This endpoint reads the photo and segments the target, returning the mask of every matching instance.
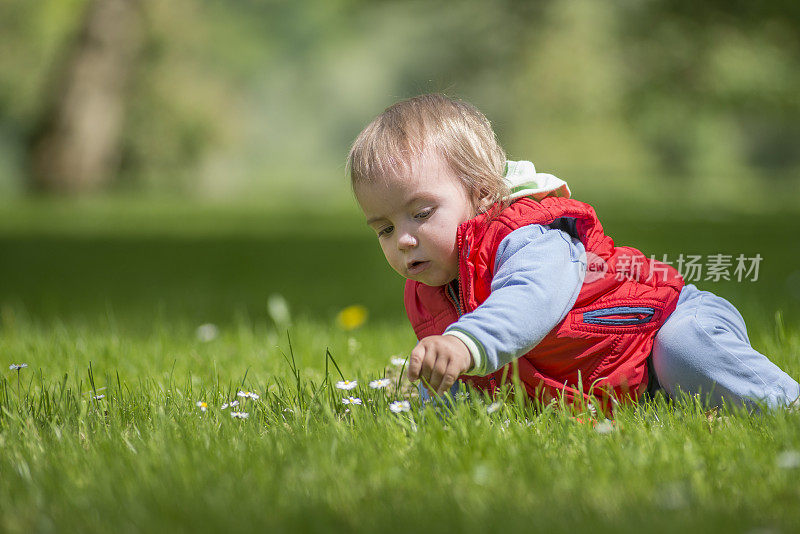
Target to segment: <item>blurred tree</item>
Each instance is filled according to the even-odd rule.
[[[311,202],[350,201],[342,180],[344,152],[361,127],[385,106],[398,99],[425,92],[445,91],[473,102],[490,117],[511,156],[533,158],[539,166],[568,176],[578,186],[618,192],[645,176],[687,179],[680,187],[718,176],[718,187],[729,187],[731,175],[796,177],[800,167],[800,101],[796,96],[800,80],[800,3],[777,0],[766,3],[678,0],[618,1],[571,0],[177,0],[0,0],[0,195],[20,191],[30,169],[40,190],[83,190],[111,185],[120,192],[217,198],[299,198]],[[101,6],[117,13],[95,30],[91,18],[102,19]]]
[[[31,139],[29,151],[32,187],[43,192],[69,193],[99,189],[114,173],[118,164],[126,101],[126,90],[135,68],[142,41],[142,6],[140,0],[93,0],[86,10],[80,31],[65,55],[62,63],[57,65],[55,79],[47,106]]]
[[[800,129],[796,125],[800,112],[800,101],[797,97],[800,78],[800,3],[793,1],[750,2],[742,0],[710,0],[703,2],[688,0],[653,0],[648,2],[626,2],[617,7],[622,47],[629,70],[627,78],[627,115],[659,161],[661,168],[676,177],[694,172],[745,165],[768,176],[791,178],[800,166]],[[730,147],[727,152],[704,164],[721,136]]]

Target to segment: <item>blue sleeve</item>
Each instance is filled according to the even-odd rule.
[[[585,250],[582,243],[563,230],[540,225],[529,225],[513,231],[500,243],[495,261],[495,274],[491,283],[491,295],[472,312],[461,316],[458,321],[447,328],[446,333],[459,337],[470,349],[476,366],[468,374],[485,375],[491,373],[531,350],[557,325],[561,322],[575,303],[582,285],[586,267]]]

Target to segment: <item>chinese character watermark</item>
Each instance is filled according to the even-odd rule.
[[[739,282],[746,281],[754,282],[758,281],[760,264],[763,258],[759,253],[750,258],[741,253],[734,259],[732,255],[726,254],[710,254],[705,256],[699,255],[679,254],[674,261],[669,261],[666,254],[657,259],[653,254],[648,258],[652,261],[651,275],[659,275],[663,278],[668,272],[668,266],[674,267],[686,282],[709,281],[714,282],[735,280]]]
[[[606,259],[588,251],[587,256],[587,270],[584,283],[592,283],[612,275],[616,281],[631,279],[649,283],[654,278],[664,280],[671,278],[676,270],[686,283],[702,281],[718,282],[734,280],[738,282],[747,281],[754,282],[758,281],[760,265],[763,259],[759,253],[751,257],[741,254],[737,256],[719,253],[706,255],[680,254],[671,261],[665,253],[658,259],[654,254],[648,257],[634,253],[618,253],[610,265]]]

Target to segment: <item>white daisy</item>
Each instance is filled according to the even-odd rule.
[[[390,359],[390,363],[395,366],[402,366],[405,364],[406,360],[405,358],[397,356],[395,356]]]
[[[18,371],[29,366],[28,365],[27,363],[22,363],[20,364],[11,364],[9,367],[10,370],[14,370]]]
[[[341,380],[343,381],[338,381],[336,384],[336,388],[344,390],[351,390],[357,387],[357,381],[355,380],[352,381],[348,380]]]
[[[100,394],[92,397],[95,400],[100,400],[106,397],[105,396],[104,394]]]
[[[278,294],[273,294],[268,297],[267,304],[267,308],[268,314],[275,324],[282,327],[291,323],[291,316],[288,303],[282,295]]]
[[[407,401],[395,401],[389,404],[389,409],[394,413],[406,412],[410,411],[410,403]]]
[[[780,453],[776,458],[776,463],[779,468],[784,469],[795,469],[800,467],[800,452],[793,450],[787,450]]]
[[[206,343],[212,341],[217,338],[219,334],[219,330],[217,326],[211,323],[207,323],[201,325],[197,327],[196,332],[196,336],[199,341]]]
[[[376,389],[380,389],[385,388],[391,384],[391,380],[387,378],[382,378],[384,379],[379,379],[371,381],[369,384],[370,388]]]
[[[196,405],[202,412],[206,412],[207,410],[207,403],[202,401],[198,401],[196,404]]]
[[[491,404],[487,407],[487,414],[491,414],[499,410],[502,405],[502,403],[498,401]]]
[[[230,414],[232,418],[242,419],[246,419],[249,417],[249,413],[245,412],[238,412],[232,411]]]
[[[608,434],[612,432],[614,428],[612,424],[608,419],[603,419],[605,420],[599,422],[594,426],[594,430],[599,434]]]
[[[350,396],[342,399],[342,403],[348,405],[362,405],[362,400],[359,398]]]

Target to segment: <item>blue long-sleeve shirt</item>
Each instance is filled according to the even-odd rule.
[[[447,328],[445,334],[456,336],[468,346],[473,359],[473,368],[466,374],[485,375],[495,371],[531,350],[557,325],[562,321],[574,304],[580,291],[586,271],[585,248],[576,235],[574,218],[562,218],[549,225],[529,225],[513,231],[500,242],[495,260],[495,274],[491,283],[491,295],[473,311],[460,317],[458,321]]]

